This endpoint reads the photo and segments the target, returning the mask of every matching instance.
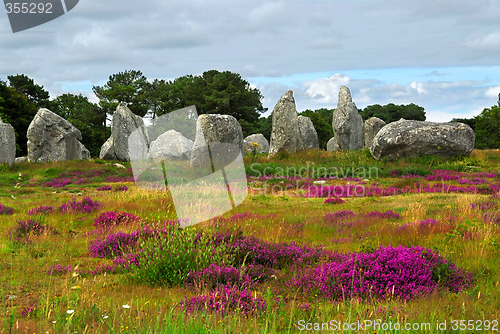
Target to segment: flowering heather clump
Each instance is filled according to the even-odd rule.
[[[322,247],[312,248],[304,246],[300,246],[293,242],[289,244],[285,243],[269,243],[251,236],[246,237],[241,237],[234,240],[231,246],[235,255],[235,260],[237,264],[242,264],[244,260],[246,264],[261,265],[278,269],[291,264],[297,264],[295,265],[305,264],[317,261],[323,253]]]
[[[336,222],[339,220],[349,218],[356,216],[356,215],[357,214],[350,210],[343,210],[339,211],[331,213],[326,213],[324,217],[323,218],[325,221],[331,223]]]
[[[103,185],[105,186],[102,186],[96,189],[98,191],[111,191],[112,189],[112,187],[107,185]]]
[[[128,191],[128,187],[126,186],[119,186],[115,188],[114,191],[121,191],[123,192]]]
[[[12,208],[5,206],[4,205],[0,203],[0,215],[4,214],[5,215],[9,215],[13,214],[14,210]]]
[[[438,225],[438,221],[435,219],[425,219],[420,221],[419,221],[415,224],[419,227],[417,228],[424,228],[433,227],[437,225]]]
[[[470,208],[474,210],[486,211],[496,208],[496,203],[489,201],[485,202],[477,203],[472,203],[470,204]]]
[[[130,270],[131,266],[139,267],[139,254],[137,253],[128,253],[113,259],[113,263],[116,267],[120,267],[128,270],[129,268]]]
[[[245,315],[256,312],[263,311],[266,309],[266,302],[260,297],[254,298],[248,289],[242,290],[229,286],[221,286],[216,290],[206,295],[197,296],[187,299],[179,304],[189,312],[204,310],[217,313],[224,315],[237,310]]]
[[[109,265],[105,264],[104,264],[97,266],[94,270],[90,270],[87,272],[89,275],[96,276],[100,275],[104,273],[112,273],[116,271],[117,267],[117,266],[113,264]]]
[[[253,282],[259,283],[264,282],[270,279],[274,274],[274,276],[276,275],[278,271],[271,268],[260,265],[254,265],[250,264],[252,265],[247,265],[245,268],[245,272],[250,278]]]
[[[399,219],[400,217],[400,215],[391,210],[384,212],[375,211],[371,212],[370,212],[365,215],[367,217],[372,217],[388,219]]]
[[[37,306],[37,303],[32,303],[28,306],[23,308],[21,312],[21,316],[24,317],[29,317],[35,314]]]
[[[39,236],[45,233],[51,232],[53,234],[59,234],[56,230],[49,226],[40,224],[35,220],[29,219],[31,220],[22,220],[17,223],[17,226],[10,230],[9,235],[9,239],[17,242],[26,243],[30,243],[29,236]]]
[[[484,219],[487,223],[496,224],[500,224],[500,213],[496,212],[490,212],[484,214]]]
[[[252,282],[248,274],[241,273],[237,268],[232,267],[220,266],[212,262],[207,268],[195,271],[191,270],[188,275],[187,283],[195,287],[201,288],[213,289],[220,285],[238,286],[242,288],[251,286]]]
[[[62,204],[59,208],[60,213],[61,212],[76,212],[89,213],[96,209],[100,206],[100,202],[94,201],[89,197],[84,197],[81,202],[76,201],[75,197],[70,201],[67,203]]]
[[[398,177],[399,175],[399,171],[396,169],[389,171],[389,175],[392,177]]]
[[[38,207],[31,209],[28,212],[29,215],[40,214],[49,214],[54,212],[55,211],[53,207],[51,206],[38,206]]]
[[[44,183],[44,186],[48,187],[57,188],[61,188],[66,186],[67,185],[72,183],[72,179],[65,177],[61,178],[56,178]]]
[[[90,257],[108,258],[117,257],[122,255],[124,251],[130,249],[135,246],[140,235],[141,231],[137,231],[130,233],[125,233],[120,231],[116,233],[110,234],[103,239],[90,240],[88,249]]]
[[[134,182],[134,177],[132,176],[125,176],[119,177],[113,176],[109,176],[105,178],[105,182],[117,183],[118,182]]]
[[[71,265],[65,266],[64,266],[60,264],[56,264],[51,266],[46,270],[44,271],[49,275],[57,275],[67,273],[72,271],[72,269]]]
[[[94,220],[93,226],[100,228],[108,229],[120,225],[126,225],[140,220],[140,218],[136,216],[131,213],[111,211],[112,212],[104,212],[97,216]]]
[[[337,197],[328,197],[324,202],[324,204],[336,204],[345,203],[345,201],[341,199],[343,198]]]
[[[369,299],[376,297],[383,299],[394,297],[404,300],[411,299],[419,295],[429,293],[440,287],[448,289],[453,292],[457,292],[472,285],[473,280],[470,274],[450,263],[432,251],[421,247],[415,247],[409,248],[401,246],[395,247],[381,247],[372,253],[353,253],[346,255],[343,261],[324,263],[314,267],[297,279],[293,279],[290,285],[302,288],[303,290],[321,294],[325,299],[338,300],[353,298]]]
[[[304,303],[300,305],[299,304],[299,308],[303,311],[306,312],[311,310],[311,305],[308,303]]]

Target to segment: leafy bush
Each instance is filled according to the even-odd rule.
[[[141,236],[137,244],[141,252],[139,256],[140,267],[131,267],[130,277],[135,282],[153,285],[178,285],[182,283],[187,279],[190,272],[197,271],[201,269],[206,268],[212,263],[219,265],[230,265],[233,263],[232,258],[228,250],[228,245],[223,240],[217,244],[213,243],[213,238],[207,234],[196,233],[194,229],[189,227],[182,229],[171,229],[168,233],[162,234],[156,234],[145,236]]]

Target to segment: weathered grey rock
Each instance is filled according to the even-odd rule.
[[[193,141],[190,140],[183,136],[181,133],[174,130],[169,130],[162,134],[154,141],[150,144],[149,157],[155,161],[168,160],[187,160],[190,158],[193,145]]]
[[[293,153],[297,151],[298,147],[298,139],[299,135],[298,130],[298,118],[293,93],[290,89],[286,94],[283,95],[274,107],[272,121],[272,130],[270,140],[269,158],[275,155],[279,152],[286,152]]]
[[[299,132],[298,141],[298,150],[315,149],[319,149],[319,144],[318,135],[310,118],[303,116],[298,116],[298,134]]]
[[[269,153],[269,143],[267,139],[261,134],[254,134],[247,136],[244,140],[244,150],[245,154],[253,154],[255,149],[256,154],[257,153]],[[254,144],[258,144],[256,148]]]
[[[421,121],[407,120],[402,119],[389,124],[384,127],[378,132],[373,141],[370,150],[374,158],[378,160],[383,159],[392,160],[404,157],[412,157],[431,154],[447,157],[465,155],[469,155],[474,148],[475,140],[475,133],[468,125],[461,123],[437,123]]]
[[[129,137],[136,129],[140,128],[140,131],[134,133],[135,136],[141,136],[136,140],[140,140],[145,143],[149,143],[148,136],[142,118],[132,113],[132,112],[125,104],[120,103],[113,115],[111,127],[111,135],[101,148],[100,155],[99,154],[100,159],[109,160],[130,161],[129,147],[128,142]],[[144,155],[145,157],[147,154],[147,150],[145,150]]]
[[[364,122],[364,141],[365,141],[364,145],[365,149],[369,149],[371,146],[373,139],[375,136],[386,124],[382,119],[376,117],[372,117]]]
[[[80,131],[69,122],[60,116],[42,107],[35,116],[30,125],[27,131],[27,137],[28,161],[33,162],[38,161],[42,162],[49,161],[58,161],[73,160],[90,159],[90,153],[80,141],[82,138]]]
[[[9,124],[2,122],[0,117],[0,164],[6,164],[10,166],[14,163],[15,159],[16,149],[15,132],[13,127]]]
[[[338,151],[339,149],[338,144],[334,137],[332,137],[327,143],[327,151],[330,152]]]
[[[332,127],[333,128],[335,145],[333,146],[338,146],[339,150],[347,150],[351,151],[355,150],[362,149],[364,145],[364,126],[362,118],[358,111],[356,105],[352,102],[352,98],[348,87],[342,86],[339,93],[338,105],[333,114]]]
[[[191,153],[190,161],[191,167],[209,167],[211,163],[210,155],[215,168],[221,167],[233,161],[239,154],[243,155],[244,150],[243,143],[243,135],[241,126],[235,117],[229,115],[209,114],[203,114],[198,117],[196,125],[196,134],[195,139]]]
[[[26,157],[19,157],[15,158],[15,162],[13,163],[17,164],[21,163],[28,162],[28,157],[24,156]]]

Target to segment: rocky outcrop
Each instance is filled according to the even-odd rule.
[[[90,153],[80,141],[82,138],[80,131],[69,122],[60,116],[42,107],[35,116],[30,125],[27,132],[28,161],[33,162],[38,161],[42,162],[49,161],[56,161],[73,160],[90,159]]]
[[[129,146],[129,136],[134,132],[134,136],[138,136],[137,140],[145,143],[149,143],[148,136],[142,118],[132,113],[132,111],[124,104],[120,103],[113,115],[111,127],[111,135],[101,148],[99,159],[109,160],[130,161]],[[147,155],[147,150],[143,154]],[[136,129],[141,129],[137,131],[135,131]]]
[[[474,148],[475,140],[475,133],[468,125],[461,123],[437,123],[421,121],[407,120],[402,119],[389,124],[384,127],[378,132],[373,141],[370,150],[374,158],[378,160],[383,159],[392,160],[404,157],[412,157],[424,155],[437,155],[447,157],[466,155],[470,154]]]
[[[291,90],[282,96],[275,106],[273,111],[272,124],[272,130],[270,140],[270,145],[269,156],[271,157],[275,155],[279,152],[286,152],[293,153],[297,151],[298,147],[298,139],[299,135],[298,130],[298,118],[293,93]]]
[[[338,144],[334,137],[332,137],[327,143],[327,151],[330,152],[338,151],[339,149]]]
[[[150,144],[149,157],[155,161],[168,160],[189,160],[191,156],[191,151],[193,146],[193,142],[182,135],[181,133],[174,130],[169,130],[162,134],[154,141]]]
[[[2,122],[0,117],[0,164],[6,164],[10,166],[14,163],[15,159],[16,151],[16,147],[15,132],[13,127],[9,124]]]
[[[269,153],[269,144],[266,138],[261,134],[254,134],[247,136],[244,140],[244,152],[245,154],[262,153]]]
[[[298,116],[298,150],[315,149],[319,149],[319,144],[318,135],[310,118],[303,116]]]
[[[196,125],[196,135],[191,154],[190,163],[192,167],[210,167],[211,161],[216,169],[233,161],[239,154],[243,155],[244,150],[243,143],[243,135],[241,126],[234,116],[214,114],[203,114],[198,117]]]
[[[356,106],[353,102],[349,89],[343,85],[339,91],[338,105],[333,114],[332,126],[334,134],[334,142],[333,147],[338,147],[339,150],[347,150],[351,151],[355,150],[362,149],[364,145],[364,126],[362,118]]]
[[[382,119],[375,117],[371,117],[371,118],[365,121],[364,124],[364,145],[365,149],[369,149],[371,146],[373,139],[375,136],[386,124]]]

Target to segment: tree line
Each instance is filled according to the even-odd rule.
[[[125,103],[136,115],[150,118],[154,124],[157,118],[168,113],[194,104],[199,114],[214,113],[234,116],[241,124],[244,136],[260,132],[269,140],[272,127],[272,115],[261,117],[267,109],[262,106],[263,97],[260,91],[235,72],[210,70],[198,76],[187,75],[171,80],[157,79],[149,80],[140,70],[128,70],[110,76],[103,86],[93,86],[93,91],[100,102],[92,103],[87,96],[66,93],[51,99],[48,92],[31,78],[23,74],[11,75],[7,77],[8,82],[0,80],[0,116],[4,122],[10,123],[16,131],[17,156],[27,155],[26,133],[29,125],[39,108],[47,108],[66,119],[81,131],[84,144],[94,157],[98,156],[102,145],[110,135],[108,124],[119,102]],[[460,120],[472,126],[476,132],[477,148],[500,148],[499,127],[500,101],[498,106],[485,109],[482,114],[473,119]],[[391,103],[383,106],[376,104],[360,110],[363,120],[376,116],[388,123],[401,119],[426,120],[424,108],[415,104],[397,105]],[[302,110],[299,115],[310,117],[318,133],[320,148],[326,148],[327,141],[333,136],[332,123],[333,109]]]

